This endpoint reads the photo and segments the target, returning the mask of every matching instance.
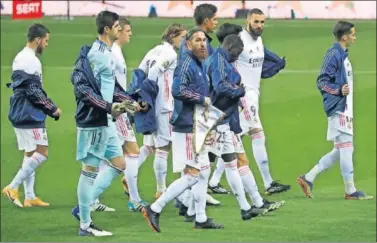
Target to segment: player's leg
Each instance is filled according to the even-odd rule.
[[[354,179],[353,156],[354,147],[353,146],[353,136],[349,134],[345,133],[341,133],[335,140],[336,146],[339,150],[340,158],[340,166],[341,172],[345,186],[345,199],[349,200],[354,199],[365,200],[369,200],[374,198],[373,196],[369,196],[362,192],[357,190],[354,183]]]
[[[159,146],[158,148],[156,144],[156,150],[155,157],[153,163],[154,170],[155,174],[157,188],[156,191],[155,196],[156,200],[158,198],[165,192],[166,188],[166,182],[167,172],[168,162],[167,162],[170,150],[170,142],[168,142],[168,144],[164,146],[157,145]]]
[[[236,150],[237,162],[238,170],[242,180],[242,183],[246,191],[253,203],[253,207],[255,207],[256,214],[261,211],[257,209],[266,209],[269,211],[273,211],[279,208],[284,205],[285,201],[280,201],[274,202],[263,199],[259,192],[254,176],[249,166],[249,162],[246,155],[244,151]]]
[[[77,136],[77,152],[76,159],[82,162],[82,168],[77,188],[78,202],[78,206],[75,206],[72,210],[72,215],[80,221],[79,234],[81,236],[109,236],[113,233],[102,230],[93,224],[90,214],[91,210],[91,205],[93,204],[93,200],[98,197],[100,193],[95,194],[95,187],[98,168],[105,153],[108,139],[108,135],[106,132],[106,128],[96,128],[89,130],[78,129]],[[104,174],[107,170],[107,168],[99,173],[100,174]]]
[[[209,182],[209,188],[213,194],[227,194],[230,192],[224,188],[220,183],[221,178],[225,170],[224,165],[224,161],[221,159],[223,158],[217,158],[216,167]],[[210,161],[212,165],[215,161],[217,156],[214,154],[210,152],[209,155]]]
[[[144,135],[143,138],[143,145],[140,149],[139,163],[139,167],[145,162],[150,155],[152,155],[155,149],[153,140],[152,135]]]
[[[124,189],[128,188],[129,198],[128,207],[130,211],[140,211],[142,205],[147,203],[141,199],[139,194],[138,187],[139,162],[139,157],[140,151],[136,140],[131,142],[126,142],[123,147],[123,151],[125,151],[126,170],[124,172],[125,177],[123,177],[122,182]]]
[[[313,184],[315,179],[318,175],[326,170],[332,166],[337,161],[340,159],[340,155],[339,150],[335,145],[334,148],[328,153],[322,157],[319,161],[309,172],[304,175],[301,176],[296,179],[297,183],[299,184],[307,198],[312,198],[314,197],[312,192],[313,188]]]
[[[176,172],[183,171],[185,175],[176,180],[168,186],[167,190],[153,203],[149,206],[144,207],[143,214],[149,224],[155,232],[160,232],[159,219],[161,213],[166,204],[181,194],[187,189],[193,187],[197,183],[200,172],[198,168],[195,156],[192,145],[192,134],[181,133],[177,133],[173,132],[172,137],[173,165],[173,171]]]
[[[16,175],[8,186],[6,186],[3,190],[4,195],[14,204],[19,207],[23,207],[19,199],[18,193],[18,189],[21,184],[40,166],[47,160],[48,156],[48,141],[46,131],[47,130],[43,128],[33,129],[19,129],[15,128],[15,130],[19,147],[20,150],[24,150],[29,156],[25,160]],[[36,197],[32,200],[25,200],[25,206],[49,206],[49,204],[42,201]]]
[[[99,199],[100,198],[96,198],[91,206],[91,211],[104,212],[114,212],[115,210],[115,209],[110,207],[106,205],[101,203]],[[104,159],[105,160],[101,160],[98,171],[100,172],[105,170],[109,163],[108,161]]]
[[[169,121],[171,117],[171,112],[164,112],[166,113],[157,114],[157,130],[152,136],[154,139],[154,144],[156,148],[155,153],[155,157],[153,162],[153,166],[155,174],[157,188],[155,198],[158,198],[166,189],[166,180],[168,164],[168,158],[171,147],[172,127]]]
[[[228,125],[222,125],[217,127],[218,133],[222,134],[219,139],[223,145],[222,154],[221,156],[224,161],[225,171],[226,177],[234,195],[235,195],[239,205],[241,209],[241,217],[243,220],[247,220],[267,212],[267,210],[261,209],[259,210],[257,209],[253,211],[253,209],[248,202],[246,198],[245,191],[242,181],[241,177],[237,169],[237,159],[235,154],[235,150],[233,140],[233,134],[230,130]],[[255,211],[259,211],[256,215]]]

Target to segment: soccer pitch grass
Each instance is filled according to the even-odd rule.
[[[192,223],[185,223],[171,203],[165,208],[161,217],[161,234],[153,233],[141,214],[128,212],[119,177],[102,197],[102,202],[117,209],[116,213],[93,212],[94,222],[105,229],[114,232],[114,237],[102,239],[108,241],[217,241],[221,242],[256,241],[376,241],[376,201],[344,201],[344,187],[338,163],[326,172],[318,177],[314,185],[314,200],[306,199],[295,182],[296,177],[306,172],[326,153],[332,149],[332,144],[326,141],[327,122],[320,95],[316,87],[316,80],[325,50],[333,44],[332,29],[335,21],[268,20],[263,36],[265,44],[269,49],[287,58],[286,70],[270,80],[262,80],[260,104],[262,122],[265,130],[270,166],[273,178],[292,185],[292,189],[286,193],[266,198],[272,200],[286,200],[285,206],[278,211],[250,221],[242,221],[236,199],[231,195],[214,196],[222,202],[222,206],[207,208],[208,216],[225,225],[225,230],[194,231]],[[42,57],[44,86],[49,95],[64,112],[58,123],[48,118],[49,160],[37,171],[36,194],[52,204],[50,208],[15,208],[5,197],[1,196],[1,241],[99,241],[99,238],[81,238],[77,236],[78,223],[70,214],[72,208],[77,202],[76,188],[81,165],[75,161],[76,143],[76,130],[74,116],[76,106],[70,78],[72,67],[82,44],[91,44],[96,35],[94,18],[77,18],[72,21],[57,21],[47,17],[41,21],[51,30],[49,46]],[[350,50],[350,59],[354,68],[355,138],[354,169],[357,188],[374,196],[376,191],[376,23],[372,21],[355,21],[357,42]],[[25,44],[25,32],[32,21],[12,21],[6,17],[1,19],[1,186],[6,186],[20,167],[23,154],[17,150],[16,136],[7,117],[11,92],[4,84],[10,81],[12,60]],[[129,45],[124,48],[129,74],[137,66],[147,51],[159,42],[162,31],[169,24],[177,22],[189,27],[193,25],[192,19],[153,19],[131,18],[133,36]],[[140,170],[139,185],[141,197],[151,203],[156,189],[152,163],[153,158],[149,158]],[[250,140],[245,138],[245,147],[261,192],[264,190],[259,171],[253,159]],[[233,22],[243,24],[244,20],[228,20],[220,19],[218,23]],[[168,183],[175,177],[169,168]],[[224,175],[222,183],[228,187]],[[138,140],[141,146],[142,140],[139,135]],[[22,186],[20,196],[23,201]]]

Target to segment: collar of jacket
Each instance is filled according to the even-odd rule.
[[[228,51],[225,49],[221,47],[218,47],[217,49],[220,54],[224,56],[227,61],[230,62],[231,57],[229,51]]]
[[[111,49],[110,46],[109,48],[107,44],[97,38],[96,37],[96,42],[100,44],[100,45],[104,45],[111,53]]]
[[[343,58],[344,56],[344,58],[348,56],[348,52],[347,48],[345,51],[343,48],[340,44],[339,42],[335,42],[333,46],[333,47],[339,51],[342,56]]]

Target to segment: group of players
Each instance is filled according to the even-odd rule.
[[[217,28],[216,7],[210,4],[201,4],[196,7],[194,17],[197,27],[187,30],[179,24],[169,25],[162,34],[162,42],[147,53],[138,68],[133,70],[131,83],[127,85],[127,66],[121,48],[129,42],[132,35],[131,24],[128,19],[109,11],[101,11],[96,18],[98,37],[90,46],[82,46],[71,77],[76,99],[77,149],[76,159],[83,164],[77,188],[78,204],[72,211],[73,216],[80,221],[79,236],[108,236],[113,234],[94,225],[90,215],[90,211],[115,211],[97,200],[117,176],[123,174],[122,183],[129,198],[128,206],[131,211],[141,211],[154,231],[160,232],[159,217],[166,204],[174,199],[185,222],[194,222],[195,229],[220,229],[225,227],[206,216],[206,204],[220,204],[206,192],[208,188],[215,193],[229,193],[219,183],[224,170],[229,185],[239,205],[242,220],[247,220],[280,208],[285,201],[269,202],[260,195],[242,143],[242,136],[247,135],[251,137],[254,157],[262,176],[266,195],[287,191],[291,187],[273,180],[270,174],[264,134],[259,115],[260,78],[270,78],[285,68],[285,60],[267,49],[263,44],[261,36],[266,18],[260,9],[252,9],[248,12],[245,29],[240,25],[225,23],[215,32],[221,46],[212,49],[210,34]],[[48,143],[45,125],[46,114],[58,121],[62,112],[47,96],[42,87],[41,63],[37,57],[48,44],[49,30],[43,25],[35,24],[29,28],[27,46],[14,58],[12,80],[8,87],[13,88],[9,118],[16,132],[19,149],[25,152],[22,166],[10,184],[3,189],[3,193],[18,207],[50,206],[34,194],[35,169],[48,159]],[[346,199],[369,199],[374,198],[356,190],[353,181],[352,146],[352,69],[347,57],[347,49],[355,41],[355,27],[351,23],[339,21],[333,30],[337,41],[327,52],[317,83],[323,97],[325,109],[329,119],[328,139],[335,142],[334,150],[323,157],[311,171],[296,179],[307,197],[311,197],[314,178],[340,158],[342,172],[346,187]],[[151,153],[155,154],[153,165],[157,184],[156,201],[149,205],[139,197],[137,182],[139,168]],[[206,136],[205,143],[198,154],[195,150],[195,138],[201,131],[195,131],[196,107],[215,107],[225,114]],[[173,172],[182,175],[166,187],[167,163],[169,152],[172,151]],[[139,147],[129,118],[133,120],[137,133],[144,134],[143,147]],[[18,197],[18,187],[23,183],[26,197],[23,205]],[[210,181],[210,163],[217,161],[216,169]],[[245,192],[251,197],[252,205],[248,202]]]

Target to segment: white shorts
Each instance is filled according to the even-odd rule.
[[[166,146],[172,141],[172,127],[170,123],[171,116],[172,112],[167,112],[169,113],[162,113],[158,116],[156,117],[157,125],[157,131],[150,135],[144,135],[143,142],[144,145],[158,148]]]
[[[16,134],[18,146],[19,150],[23,150],[26,152],[31,152],[37,149],[37,145],[48,146],[48,141],[47,132],[45,128],[26,129],[14,128]]]
[[[116,126],[117,133],[122,145],[126,142],[136,142],[136,138],[131,124],[127,116],[127,114],[121,114],[116,120],[115,124]]]
[[[259,115],[259,92],[258,92],[254,90],[250,90],[246,92],[245,96],[241,98],[241,100],[243,107],[244,107],[242,112],[240,112],[240,125],[242,129],[241,135],[248,133],[250,130],[258,128],[259,129],[263,129]]]
[[[353,118],[348,117],[342,114],[337,113],[330,117],[328,117],[328,122],[327,139],[328,141],[332,141],[336,143],[341,142],[346,138],[348,138],[345,140],[350,140],[353,136]],[[351,142],[353,141],[349,141],[347,142]]]
[[[234,134],[233,132],[233,139],[234,149],[236,154],[241,154],[245,153],[245,152],[242,139],[240,135],[238,134]]]
[[[210,163],[208,155],[208,149],[203,149],[199,154],[195,154],[193,143],[194,142],[192,133],[182,133],[172,132],[172,145],[173,173],[179,173],[183,171],[186,165],[193,167],[199,170],[203,170],[209,167]]]
[[[216,137],[214,141],[208,150],[217,156],[220,157],[224,154],[230,154],[235,153],[233,138],[234,133],[230,130],[229,124],[225,124],[221,125],[216,126]]]

